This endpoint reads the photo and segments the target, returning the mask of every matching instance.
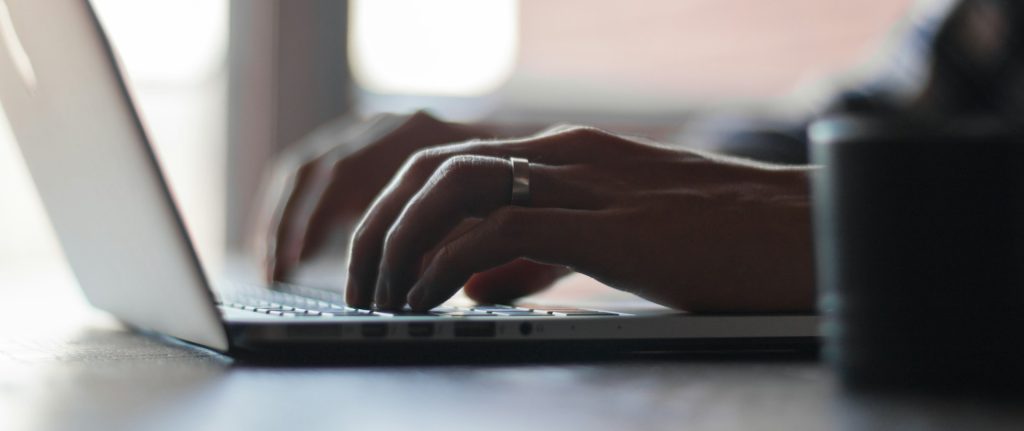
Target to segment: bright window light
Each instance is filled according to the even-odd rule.
[[[407,0],[353,0],[350,4],[350,27],[349,54],[355,81],[364,88],[377,93],[454,96],[479,96],[493,91],[507,80],[515,64],[518,39],[518,2],[514,0],[437,0],[429,1]]]
[[[125,66],[137,84],[158,83],[180,84],[204,79],[217,72],[223,63],[227,48],[228,0],[166,0],[152,1],[116,0],[93,0],[94,5]]]
[[[226,0],[91,0],[122,62],[138,108],[141,114],[192,238],[207,268],[218,268],[222,258],[224,233],[225,177],[227,54],[230,2]]]

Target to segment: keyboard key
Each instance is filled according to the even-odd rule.
[[[459,312],[443,313],[438,315],[445,317],[485,317],[489,316],[493,317],[494,315],[486,312],[478,311],[457,311]]]
[[[262,313],[269,313],[273,311],[280,312],[287,311],[291,311],[286,309],[273,307],[269,307],[267,308],[256,308],[254,311]]]
[[[583,310],[578,308],[570,307],[539,307],[534,309],[535,311],[548,312],[570,312],[589,311],[587,310]]]
[[[537,313],[532,311],[524,310],[502,310],[500,311],[490,311],[489,313],[493,315],[504,316],[548,316],[548,314],[541,313]]]
[[[476,305],[470,308],[479,311],[493,311],[512,310],[516,308],[511,306],[506,305],[502,305],[498,304],[499,305]]]
[[[579,310],[575,311],[554,311],[549,314],[556,316],[568,317],[579,316],[616,316],[620,315],[616,313],[587,310]]]
[[[438,314],[455,312],[464,311],[468,311],[468,309],[461,309],[457,307],[443,306],[432,308],[429,313]]]
[[[563,317],[568,316],[598,316],[619,315],[621,314],[594,310],[583,309],[565,306],[550,306],[528,305],[521,305],[519,309],[529,309],[541,313],[546,313],[551,315]]]
[[[334,312],[339,313],[344,313],[348,311],[344,309],[335,308],[315,307],[311,307],[306,310],[309,311],[314,311],[324,313],[330,313]]]

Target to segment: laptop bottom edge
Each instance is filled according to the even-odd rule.
[[[774,337],[768,338],[651,339],[495,341],[491,340],[430,341],[389,344],[358,342],[331,343],[289,342],[251,344],[241,343],[232,345],[229,355],[243,363],[262,363],[307,364],[328,363],[389,365],[530,363],[545,362],[585,362],[630,359],[678,360],[712,358],[753,359],[778,358],[816,360],[819,352],[819,337]]]

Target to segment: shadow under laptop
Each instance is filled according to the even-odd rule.
[[[360,345],[346,344],[342,347],[298,345],[290,347],[278,346],[261,351],[249,351],[239,350],[231,352],[235,366],[304,367],[340,366],[345,367],[388,366],[487,366],[520,365],[595,364],[615,362],[702,362],[706,361],[739,362],[787,361],[810,362],[818,360],[818,345],[805,339],[783,340],[746,339],[718,340],[706,339],[683,342],[676,340],[659,345],[635,340],[557,341],[535,343],[527,347],[520,344],[489,341],[448,343],[442,342],[404,343],[397,345]]]

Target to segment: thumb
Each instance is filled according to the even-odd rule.
[[[555,281],[571,272],[568,268],[542,264],[523,259],[518,259],[487,271],[473,275],[464,286],[464,291],[467,296],[480,303],[509,303],[519,298],[542,291],[552,285]]]

